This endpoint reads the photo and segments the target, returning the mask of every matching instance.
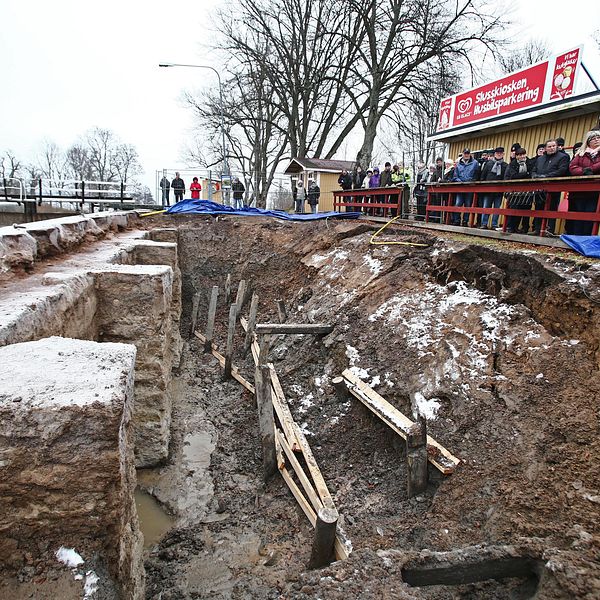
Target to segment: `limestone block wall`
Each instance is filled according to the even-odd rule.
[[[157,465],[168,457],[172,403],[170,391],[171,371],[173,362],[172,319],[173,269],[167,266],[115,265],[95,272],[95,287],[98,304],[96,315],[99,341],[127,342],[136,345],[134,430],[136,465],[142,467]]]
[[[85,341],[53,337],[37,341],[8,345],[0,348],[0,512],[0,565],[5,569],[14,569],[45,554],[51,557],[60,546],[74,547],[86,560],[98,552],[121,589],[122,598],[143,598],[142,544],[133,497],[135,482],[132,435],[133,385],[136,348],[131,345]]]

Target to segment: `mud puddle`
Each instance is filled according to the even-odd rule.
[[[164,511],[156,499],[144,490],[137,488],[135,491],[135,501],[141,530],[144,537],[144,547],[148,548],[159,542],[162,538],[174,525],[174,519]]]

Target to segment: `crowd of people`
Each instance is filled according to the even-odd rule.
[[[587,133],[585,140],[574,144],[571,156],[565,148],[565,139],[558,137],[539,144],[533,156],[528,157],[526,149],[517,142],[511,145],[509,157],[505,160],[505,148],[501,146],[482,152],[480,158],[476,158],[466,147],[456,161],[444,160],[440,157],[428,167],[422,162],[418,163],[413,192],[417,210],[416,220],[425,220],[427,200],[427,183],[448,182],[491,182],[503,180],[542,179],[570,176],[600,175],[600,130],[592,130]],[[365,172],[358,165],[352,173],[343,170],[337,182],[343,190],[397,186],[410,181],[409,172],[387,161],[382,172],[377,168],[369,169]],[[496,192],[480,193],[477,205],[486,208],[500,208],[505,200],[506,207],[522,210],[544,210],[546,203],[547,193],[541,189],[536,192]],[[597,208],[598,192],[570,192],[568,196],[568,212],[595,212]],[[541,231],[542,219],[526,217],[508,216],[505,231],[539,235]],[[567,220],[565,227],[567,233],[574,235],[591,235],[593,221]],[[501,230],[498,226],[499,215],[479,215],[476,224],[482,229],[495,228]],[[460,192],[455,195],[455,206],[472,207],[473,193]],[[468,226],[470,217],[469,213],[452,213],[452,224]],[[558,211],[561,192],[551,192],[548,210]],[[441,205],[448,198],[448,193],[434,193],[429,201],[435,205]],[[546,234],[555,234],[556,219],[547,219]],[[382,195],[372,195],[364,200],[368,203],[381,202]],[[429,220],[440,221],[440,212],[430,212]],[[366,213],[377,215],[383,212],[367,208]]]
[[[159,184],[162,194],[162,206],[170,206],[170,190],[173,189],[176,203],[182,200],[187,189],[185,182],[181,177],[179,172],[176,172],[173,180],[171,182],[164,174]],[[232,206],[238,210],[244,207],[244,200],[245,187],[238,177],[235,177],[231,185],[231,190],[233,201]],[[189,187],[191,200],[199,200],[201,195],[202,187],[197,177],[193,177],[192,182]]]

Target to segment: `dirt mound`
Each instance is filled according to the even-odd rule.
[[[150,563],[150,597],[187,598],[186,581],[207,569],[192,562],[197,553],[223,561],[227,584],[197,597],[458,598],[595,598],[600,597],[598,435],[600,269],[546,256],[476,247],[403,228],[394,229],[388,240],[420,244],[369,246],[372,227],[359,223],[282,224],[257,220],[195,220],[179,229],[180,262],[184,278],[184,333],[188,333],[192,294],[203,290],[200,315],[206,315],[209,289],[231,274],[235,284],[245,278],[260,297],[259,322],[277,321],[276,299],[285,299],[290,322],[327,322],[335,325],[334,332],[320,340],[310,336],[286,336],[274,340],[270,354],[297,422],[302,426],[327,481],[356,553],[322,572],[305,573],[312,530],[279,477],[259,494],[260,460],[256,416],[251,400],[236,383],[221,383],[214,359],[200,355],[200,345],[192,341],[185,350],[182,374],[189,386],[212,390],[200,404],[220,437],[210,464],[215,487],[214,512],[225,502],[231,516],[223,521],[179,529],[154,550]],[[408,500],[402,443],[354,401],[339,401],[330,381],[348,367],[406,415],[426,414],[429,433],[463,461],[453,476],[443,478],[431,469],[429,489],[421,496]],[[533,578],[412,588],[402,582],[402,568],[410,552],[455,550],[479,546],[516,545],[541,566]],[[242,539],[242,533],[253,540],[243,558],[231,551],[219,555],[218,540]],[[221,295],[216,344],[224,348],[227,309]],[[233,361],[252,380],[253,363],[238,350]],[[178,408],[183,417],[199,407],[187,400]]]

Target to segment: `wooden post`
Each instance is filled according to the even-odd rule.
[[[263,334],[259,336],[259,346],[260,350],[259,355],[259,365],[263,365],[267,364],[269,348],[270,346],[270,335]]]
[[[246,280],[240,280],[238,287],[235,304],[236,304],[237,316],[241,313],[242,306],[246,288]]]
[[[265,483],[278,469],[276,452],[273,407],[271,396],[271,387],[269,366],[265,365],[257,365],[255,369],[255,383],[256,397],[259,420],[259,428],[261,440],[263,463],[263,476]]]
[[[205,353],[211,352],[212,348],[212,344],[214,331],[214,327],[216,312],[219,286],[213,286],[212,288],[210,300],[209,304],[208,319],[206,331],[206,338],[204,348]]]
[[[334,545],[336,537],[336,529],[338,518],[338,514],[337,510],[330,508],[324,507],[318,510],[310,561],[308,567],[312,569],[323,567],[331,563],[334,556]]]
[[[224,377],[225,381],[231,377],[232,355],[233,351],[233,344],[237,314],[236,304],[232,304],[230,307],[229,316],[229,320],[227,340],[226,350],[225,354]]]
[[[347,386],[343,377],[336,377],[331,381],[335,389],[337,397],[340,403],[344,403],[348,400],[349,394]]]
[[[428,475],[427,433],[426,420],[423,416],[419,416],[418,421],[409,428],[406,438],[406,455],[408,479],[407,489],[409,498],[417,495],[425,491],[427,487]]]
[[[281,299],[276,300],[276,301],[278,309],[278,314],[280,323],[284,323],[287,319],[287,313],[284,301]]]
[[[231,276],[230,272],[227,276],[225,286],[225,300],[226,304],[229,304],[231,295]],[[209,185],[209,190],[210,188],[210,183]]]
[[[196,292],[193,297],[192,305],[191,320],[191,329],[190,336],[193,336],[196,330],[200,300],[200,292]]]
[[[259,298],[257,294],[253,294],[251,304],[247,330],[244,345],[244,356],[246,356],[251,346],[253,339],[258,307]]]

